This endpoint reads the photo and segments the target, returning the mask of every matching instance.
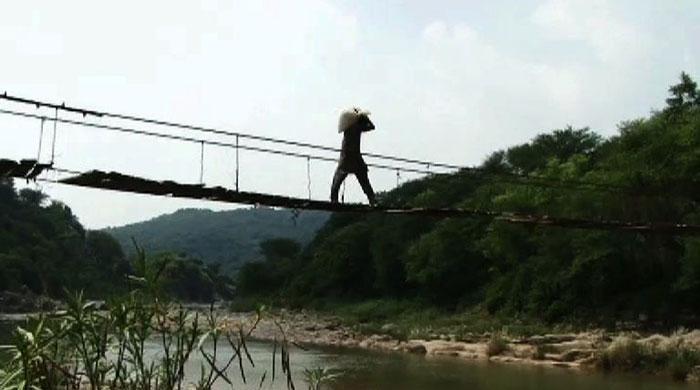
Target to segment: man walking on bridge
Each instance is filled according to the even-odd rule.
[[[355,174],[363,190],[369,201],[370,205],[376,205],[376,198],[368,177],[368,168],[362,157],[360,145],[361,143],[361,136],[363,132],[374,130],[375,126],[369,118],[369,112],[361,110],[358,108],[354,108],[343,111],[339,119],[338,132],[343,134],[343,138],[340,157],[337,168],[334,175],[331,190],[331,203],[338,203],[338,193],[341,185],[349,173]]]

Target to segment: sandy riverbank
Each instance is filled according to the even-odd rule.
[[[387,334],[362,334],[342,325],[338,319],[328,316],[302,312],[284,312],[277,316],[263,318],[251,336],[258,340],[280,339],[279,323],[289,340],[299,344],[356,348],[433,356],[449,356],[457,359],[480,360],[503,363],[532,365],[580,370],[596,369],[597,356],[629,342],[642,346],[659,350],[668,350],[682,346],[700,351],[700,330],[680,331],[670,335],[630,333],[613,333],[602,330],[593,330],[585,332],[560,334],[548,334],[525,337],[516,337],[505,334],[477,334],[457,339],[454,335],[443,334],[431,339],[417,339],[399,340]],[[697,382],[700,378],[700,365],[690,368],[686,380]],[[249,321],[255,315],[235,313],[226,315],[233,321]],[[390,333],[391,323],[383,327]]]

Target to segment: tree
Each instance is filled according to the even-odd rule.
[[[484,283],[486,272],[485,268],[486,260],[477,247],[472,244],[474,238],[479,236],[480,230],[478,222],[459,220],[448,220],[437,225],[435,229],[421,237],[410,246],[408,250],[406,264],[406,272],[407,280],[417,283],[423,296],[429,297],[438,305],[453,305],[459,302],[462,298],[479,290]]]
[[[30,205],[38,207],[42,205],[44,201],[49,197],[41,191],[28,188],[23,188],[25,189],[20,190],[19,195],[20,200]]]
[[[599,146],[601,142],[601,137],[592,132],[588,128],[574,129],[571,126],[564,129],[559,129],[547,134],[541,134],[537,136],[529,143],[509,148],[506,152],[506,159],[509,165],[518,173],[529,173],[544,168],[551,159],[556,159],[560,161],[565,161],[577,154],[589,154]]]
[[[366,223],[356,223],[341,229],[329,237],[316,249],[313,258],[306,271],[314,275],[314,284],[312,288],[312,293],[320,295],[328,294],[339,297],[364,297],[371,296],[374,277],[371,255],[369,248],[371,233],[370,226]]]
[[[9,178],[0,177],[0,208],[4,205],[8,205],[13,202],[16,198],[16,193],[14,187],[13,179]]]
[[[700,94],[697,89],[697,84],[687,73],[682,72],[680,76],[680,83],[674,85],[669,88],[670,97],[665,100],[670,110],[675,112],[690,107],[700,105]]]
[[[298,242],[290,239],[280,238],[267,240],[260,244],[260,248],[266,260],[274,262],[279,260],[296,258],[301,251],[301,247]]]

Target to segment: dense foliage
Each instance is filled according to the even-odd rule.
[[[291,211],[266,208],[256,208],[216,212],[204,209],[186,209],[170,214],[160,216],[147,221],[105,230],[118,240],[127,253],[132,253],[133,249],[131,239],[135,238],[147,251],[172,251],[200,259],[206,264],[221,263],[224,272],[236,271],[243,263],[260,258],[259,244],[267,239],[280,238],[288,238],[305,244],[311,241],[317,231],[328,218],[327,213],[310,211],[297,214]]]
[[[700,237],[514,225],[490,219],[433,219],[375,214],[371,215],[334,215],[305,250],[277,242],[264,263],[252,263],[241,270],[239,281],[241,293],[266,296],[301,306],[320,299],[359,300],[378,298],[419,299],[447,309],[478,307],[493,313],[531,316],[552,321],[571,319],[661,319],[674,322],[694,320],[700,306]],[[539,135],[530,142],[491,154],[477,171],[467,170],[450,175],[437,175],[405,184],[382,197],[382,203],[401,206],[460,207],[531,213],[561,217],[700,223],[697,205],[700,183],[700,94],[695,83],[684,73],[679,84],[671,87],[667,107],[645,118],[621,123],[618,134],[606,140],[588,129],[565,128]]]
[[[160,287],[167,296],[181,301],[202,302],[212,302],[218,298],[230,298],[233,292],[233,280],[228,276],[222,273],[220,264],[205,264],[200,260],[168,252],[162,252],[147,256],[143,251],[142,254],[135,256],[133,262],[136,269],[145,268],[146,272],[158,274],[161,285]],[[136,259],[142,255],[145,259],[142,265],[138,266],[139,261]]]
[[[127,258],[118,242],[107,233],[100,231],[87,231],[79,222],[68,207],[60,202],[48,200],[45,194],[28,187],[16,192],[12,181],[3,179],[0,183],[0,292],[7,291],[45,295],[61,299],[65,296],[65,291],[84,291],[87,296],[94,298],[106,298],[126,291],[128,284],[128,275],[133,274],[137,257]],[[232,281],[224,275],[218,264],[206,264],[194,258],[170,253],[157,253],[148,256],[145,266],[161,273],[165,291],[175,298],[187,301],[209,302],[218,297],[226,297],[230,294]],[[0,298],[0,312],[5,304]]]
[[[129,266],[118,243],[105,233],[93,231],[86,231],[66,205],[56,201],[49,202],[41,191],[25,188],[18,192],[14,189],[12,181],[0,181],[0,291],[9,290],[18,290],[26,288],[35,293],[56,296],[63,294],[63,287],[80,288],[91,294],[94,292],[122,288]]]

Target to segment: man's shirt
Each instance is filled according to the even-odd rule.
[[[354,127],[343,132],[343,138],[339,163],[339,168],[346,172],[352,173],[366,171],[368,170],[367,166],[362,157],[361,150],[361,138],[362,132],[355,127]]]

